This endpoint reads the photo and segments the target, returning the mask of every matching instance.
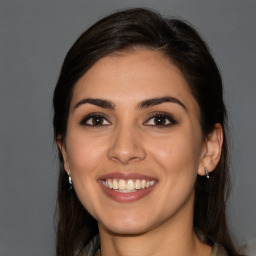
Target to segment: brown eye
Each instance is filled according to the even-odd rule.
[[[166,125],[170,123],[169,119],[168,121],[167,118],[164,116],[159,116],[161,115],[154,117],[153,120],[154,124],[157,125]]]
[[[104,122],[104,118],[103,117],[99,117],[95,116],[96,117],[92,117],[90,123],[91,121],[91,125],[102,125]],[[88,121],[87,122],[88,124]]]
[[[173,125],[177,123],[175,119],[169,114],[165,113],[159,113],[151,116],[145,123],[145,125],[149,126],[160,127],[167,127]]]
[[[82,125],[89,126],[103,126],[112,124],[103,116],[101,115],[90,114],[90,115],[85,117],[81,122],[80,124]]]

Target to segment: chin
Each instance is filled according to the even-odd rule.
[[[105,227],[105,229],[110,233],[119,236],[138,236],[142,234],[147,232],[148,230],[144,228],[140,227],[120,227],[113,226],[109,227]]]
[[[103,222],[98,222],[101,224],[98,224],[102,226],[110,233],[111,233],[119,235],[139,235],[144,233],[150,230],[151,225],[148,223],[142,221],[138,219],[133,219],[129,216],[128,218],[124,219],[122,218],[121,220],[120,218],[110,222],[109,221]],[[109,220],[113,220],[113,218],[109,218]]]

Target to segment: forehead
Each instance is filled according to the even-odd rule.
[[[117,103],[123,103],[129,101],[139,101],[147,98],[169,96],[176,97],[188,104],[197,105],[195,100],[191,93],[188,85],[181,71],[158,51],[144,50],[140,50],[131,52],[116,54],[102,58],[91,67],[76,84],[73,96],[72,103],[73,104],[85,97],[102,98],[108,99]]]

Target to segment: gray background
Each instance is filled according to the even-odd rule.
[[[223,75],[226,102],[229,113],[232,139],[232,170],[233,192],[229,202],[230,226],[236,240],[240,246],[250,239],[256,238],[256,206],[255,202],[256,192],[255,150],[256,140],[255,102],[256,94],[256,57],[255,53],[256,37],[256,1],[242,0],[224,1],[186,0],[131,1],[113,0],[78,1],[56,0],[34,1],[22,0],[1,0],[0,7],[1,46],[0,51],[0,87],[0,208],[0,256],[37,256],[54,255],[55,234],[54,223],[54,214],[56,195],[56,184],[57,170],[55,161],[56,153],[52,144],[51,111],[51,102],[52,94],[64,56],[75,39],[90,25],[102,17],[117,9],[129,7],[142,6],[159,10],[162,14],[184,18],[193,24],[208,43]]]

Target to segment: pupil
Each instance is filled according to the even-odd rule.
[[[164,125],[165,123],[165,118],[160,116],[158,116],[155,120],[155,124],[158,125]]]
[[[101,125],[102,123],[102,118],[98,117],[94,117],[93,120],[93,125]]]

